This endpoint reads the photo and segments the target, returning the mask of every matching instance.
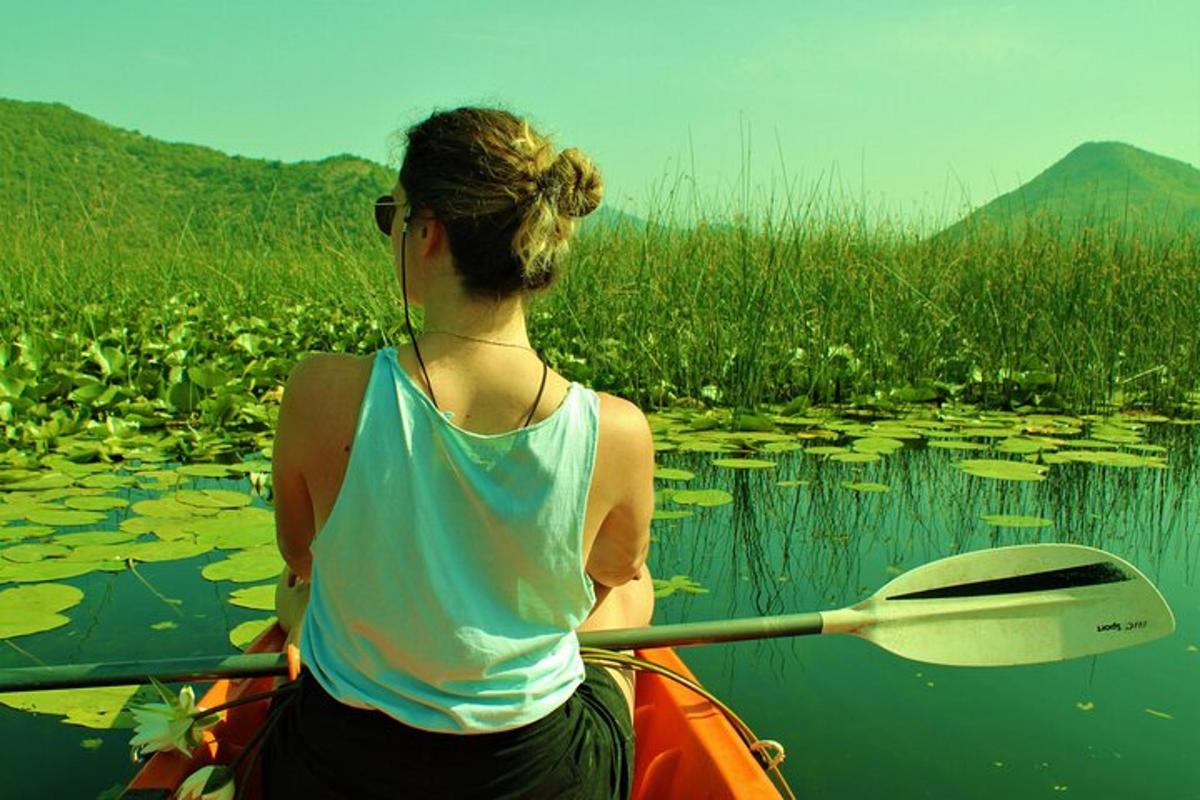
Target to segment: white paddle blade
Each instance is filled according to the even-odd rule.
[[[1034,544],[972,552],[935,561],[897,577],[872,596],[847,612],[859,620],[850,631],[896,654],[919,661],[959,666],[999,666],[1051,662],[1101,653],[1158,639],[1175,631],[1174,616],[1156,587],[1133,565],[1100,549],[1070,544]]]

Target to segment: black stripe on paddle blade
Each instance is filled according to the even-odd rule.
[[[1112,562],[1096,562],[1096,563],[1002,578],[964,583],[928,589],[890,596],[887,600],[902,600],[968,597],[1046,591],[1121,582],[1131,580],[1132,576]]]

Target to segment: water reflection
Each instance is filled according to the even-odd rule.
[[[800,453],[781,454],[775,470],[735,471],[712,467],[710,455],[668,454],[663,463],[697,472],[689,487],[724,488],[734,497],[732,505],[702,510],[685,520],[656,523],[652,560],[657,575],[687,573],[711,590],[707,595],[676,595],[660,600],[655,618],[662,622],[798,612],[850,605],[872,594],[897,572],[962,551],[1024,543],[1067,542],[1098,546],[1130,561],[1156,582],[1177,615],[1180,634],[1133,650],[1065,664],[997,670],[959,670],[913,664],[856,641],[828,637],[689,649],[684,655],[710,687],[725,695],[761,734],[784,737],[805,754],[785,766],[791,780],[815,796],[885,796],[837,789],[836,768],[825,785],[813,775],[850,758],[840,742],[856,740],[852,722],[836,719],[867,696],[880,705],[872,724],[897,721],[899,696],[911,714],[945,723],[971,703],[994,720],[987,729],[1029,739],[1023,746],[1041,752],[1040,760],[1072,775],[1083,796],[1124,796],[1125,787],[1145,797],[1181,797],[1193,793],[1200,771],[1162,753],[1185,753],[1194,747],[1195,720],[1200,716],[1200,692],[1182,676],[1198,655],[1186,649],[1200,621],[1194,598],[1200,549],[1200,480],[1194,429],[1153,427],[1149,441],[1168,447],[1170,469],[1132,469],[1073,463],[1053,465],[1045,482],[1007,482],[970,477],[952,465],[960,453],[911,446],[871,464],[844,464]],[[861,755],[858,765],[892,777],[885,794],[892,797],[961,796],[996,797],[1027,796],[1040,779],[1035,765],[1007,779],[985,757],[997,742],[961,732],[924,728],[928,750],[973,763],[940,776],[944,794],[923,778],[893,782],[913,769],[903,750]],[[985,514],[1041,517],[1052,523],[1045,527],[998,527],[980,519]],[[843,487],[847,481],[887,484],[888,492],[857,492]],[[1146,728],[1156,704],[1167,706],[1171,720]],[[1156,776],[1150,788],[1129,777],[1130,772]],[[1079,746],[1104,740],[1107,753]],[[861,780],[855,769],[847,768],[840,780]],[[1085,716],[1089,708],[1108,709],[1109,716]],[[1168,683],[1145,686],[1147,672]],[[814,732],[810,715],[825,712]],[[780,481],[808,481],[807,485],[779,486]]]

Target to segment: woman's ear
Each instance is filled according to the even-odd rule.
[[[445,241],[445,228],[439,220],[434,218],[421,220],[419,236],[420,240],[420,249],[423,256],[428,257],[440,249]]]

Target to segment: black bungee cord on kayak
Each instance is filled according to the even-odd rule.
[[[713,705],[716,710],[724,716],[785,800],[796,800],[796,796],[779,767],[786,757],[785,747],[776,740],[760,739],[736,712],[700,684],[669,668],[632,654],[605,648],[581,647],[580,652],[584,662],[608,668],[649,672],[673,681],[688,689]]]

